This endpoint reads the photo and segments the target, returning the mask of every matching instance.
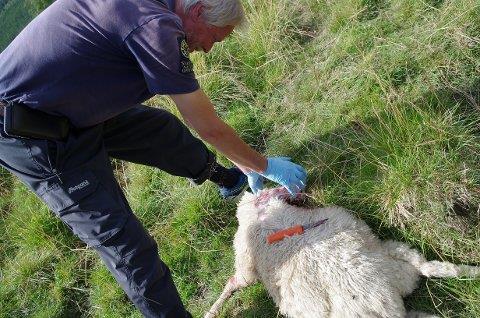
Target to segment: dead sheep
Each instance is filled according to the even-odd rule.
[[[222,305],[234,291],[252,284],[258,280],[262,282],[283,315],[293,318],[308,318],[325,317],[340,318],[357,317],[361,318],[380,317],[384,318],[423,317],[435,317],[435,316],[417,312],[406,312],[403,299],[415,289],[420,276],[433,277],[454,277],[465,276],[472,277],[480,275],[480,267],[456,265],[447,262],[427,261],[420,253],[403,243],[395,241],[382,241],[374,235],[366,223],[343,208],[335,207],[308,209],[291,205],[280,199],[286,195],[285,190],[279,189],[264,190],[258,197],[247,192],[238,204],[237,215],[239,226],[234,239],[235,261],[235,274],[228,281],[220,297],[204,317],[212,318],[218,315]],[[306,230],[303,234],[292,236],[271,244],[267,243],[266,238],[274,232],[297,225],[312,224],[326,219],[322,225]]]

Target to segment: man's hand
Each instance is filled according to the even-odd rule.
[[[272,157],[268,158],[267,157],[268,163],[266,171],[262,173],[257,173],[252,171],[247,173],[246,174],[248,178],[249,185],[253,193],[256,194],[263,189],[263,179],[264,177],[285,187],[290,194],[294,195],[302,191],[305,187],[307,174],[303,167],[291,162],[289,157]]]
[[[291,159],[287,157],[271,157],[267,158],[268,162],[266,171],[260,174],[266,178],[279,184],[285,187],[291,195],[297,194],[302,191],[305,187],[307,174],[304,168],[290,161]]]

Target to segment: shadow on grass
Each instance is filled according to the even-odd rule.
[[[69,296],[65,305],[64,310],[61,317],[74,317],[83,318],[90,317],[89,311],[90,307],[89,297],[88,293],[81,290],[71,289],[68,291]]]
[[[452,281],[455,286],[468,285],[468,282],[453,282],[457,279],[431,279],[421,278],[417,289],[410,295],[404,299],[407,310],[421,311],[431,313],[435,313],[437,308],[441,310],[448,318],[473,317],[468,310],[467,305],[458,300],[456,296],[450,292],[445,288],[441,286],[443,282],[448,283],[448,281]]]
[[[323,187],[327,185],[343,182],[344,189],[337,189],[335,204],[344,206],[350,209],[367,211],[360,216],[371,215],[380,208],[376,205],[365,205],[367,198],[357,197],[352,197],[345,181],[359,176],[359,170],[356,165],[365,163],[366,153],[370,151],[377,157],[384,158],[388,162],[390,154],[380,146],[373,150],[368,148],[367,127],[379,134],[386,129],[391,129],[384,124],[392,121],[392,115],[384,111],[376,116],[351,122],[345,126],[323,135],[318,135],[298,146],[290,147],[285,155],[289,156],[297,162],[310,162],[313,167],[309,174],[309,185],[315,187]],[[438,90],[424,95],[413,104],[425,106],[427,111],[442,114],[448,111],[455,110],[455,115],[459,115],[475,137],[480,138],[480,78],[470,88],[453,90],[449,89]],[[480,225],[480,221],[475,202],[456,201],[451,211],[458,216],[468,218],[473,227]],[[376,182],[378,168],[375,164],[366,162],[360,176],[372,183]],[[408,120],[415,121],[418,126],[424,125],[423,118],[410,105],[399,105],[398,107],[403,109]],[[461,140],[450,139],[441,145],[446,152],[458,147]],[[472,153],[462,153],[464,160],[476,167],[480,162]],[[480,171],[468,172],[475,173],[474,178],[476,182],[480,182]],[[320,164],[315,163],[315,159],[320,159]]]
[[[388,6],[387,5],[386,1],[382,0],[362,0],[361,3],[362,4],[364,8],[361,12],[358,17],[359,21],[366,21],[371,20],[377,18],[380,13],[381,10],[386,8]]]

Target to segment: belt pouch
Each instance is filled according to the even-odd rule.
[[[4,130],[7,135],[17,137],[53,140],[63,140],[67,137],[69,128],[69,122],[67,118],[48,114],[41,111],[30,108],[25,105],[18,103],[11,103],[5,108],[4,121]]]

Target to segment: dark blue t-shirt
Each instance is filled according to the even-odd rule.
[[[0,55],[0,99],[22,102],[31,107],[50,113],[67,116],[76,127],[87,127],[104,121],[157,94],[174,94],[189,93],[198,89],[198,83],[193,73],[181,21],[173,12],[173,0],[168,0],[168,6],[158,0],[57,0],[29,24]]]

